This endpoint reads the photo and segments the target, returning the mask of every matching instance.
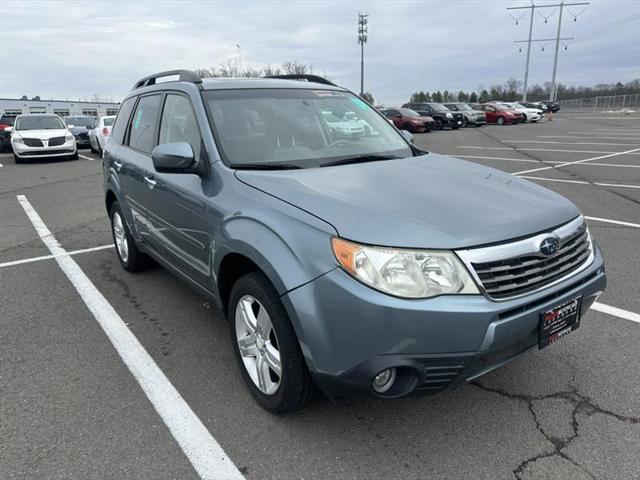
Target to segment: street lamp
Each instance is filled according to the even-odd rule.
[[[368,27],[368,20],[367,18],[369,15],[365,13],[358,13],[358,42],[361,47],[361,68],[360,95],[362,98],[364,91],[364,44],[367,43]]]

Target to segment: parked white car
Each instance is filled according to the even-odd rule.
[[[35,158],[64,157],[71,159],[78,159],[76,141],[74,136],[59,116],[50,114],[25,114],[17,116],[13,127],[8,127],[5,131],[11,132],[11,144],[14,154],[14,159],[16,164]]]
[[[524,121],[534,123],[545,118],[542,110],[534,108],[527,107],[519,103],[509,102],[501,102],[501,103],[521,112],[525,116]]]
[[[90,147],[92,152],[97,153],[101,155],[107,140],[111,132],[112,127],[115,120],[116,116],[102,116],[98,117],[93,129],[91,129],[89,133]]]

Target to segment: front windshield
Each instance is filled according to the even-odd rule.
[[[430,105],[434,111],[439,112],[449,112],[450,110],[442,104],[438,103],[432,103],[428,105]]]
[[[41,130],[60,129],[64,129],[65,127],[61,119],[57,116],[27,116],[23,117],[18,117],[15,124],[15,130]]]
[[[411,148],[401,135],[390,125],[388,121],[365,102],[351,93],[341,91],[292,88],[290,89],[212,90],[203,92],[206,106],[225,163],[231,166],[241,168],[250,164],[288,165],[294,168],[314,167],[352,158],[400,158],[412,156]]]
[[[94,119],[90,117],[67,117],[66,120],[66,124],[78,127],[91,127],[94,123]]]
[[[473,109],[467,104],[465,103],[459,103],[455,105],[459,111],[469,111]]]

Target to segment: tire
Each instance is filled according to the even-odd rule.
[[[443,128],[443,123],[441,119],[437,118],[435,120],[435,129],[438,130],[442,130]]]
[[[78,155],[77,149],[76,152],[68,157],[70,161],[71,160],[78,160],[79,156]]]
[[[316,399],[319,393],[309,374],[297,337],[278,294],[270,282],[262,273],[252,272],[240,278],[234,285],[231,292],[228,311],[229,313],[232,347],[244,381],[254,398],[261,407],[275,414],[294,412],[303,408]],[[242,342],[244,355],[240,351]],[[262,370],[262,375],[258,375],[258,370]],[[279,367],[280,375],[275,372]]]
[[[465,117],[464,117],[462,122],[462,126],[465,127],[465,128],[469,126],[469,122],[467,118]]]
[[[413,128],[411,124],[408,123],[404,125],[401,130],[406,130],[410,132],[410,133],[414,133],[413,130]]]
[[[501,126],[505,124],[505,118],[501,116],[497,118],[496,123]]]
[[[13,156],[15,164],[22,164],[23,162],[23,160],[14,153]]]
[[[527,118],[526,114],[523,114],[523,118],[522,123],[526,123],[527,122]]]
[[[114,243],[117,256],[123,268],[129,272],[135,272],[143,270],[148,264],[148,257],[139,251],[117,201],[111,205],[110,213],[112,236]]]

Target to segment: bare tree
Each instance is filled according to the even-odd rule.
[[[295,60],[288,60],[283,63],[282,68],[285,74],[298,75],[303,75],[312,72],[312,69],[306,65],[299,62]]]

